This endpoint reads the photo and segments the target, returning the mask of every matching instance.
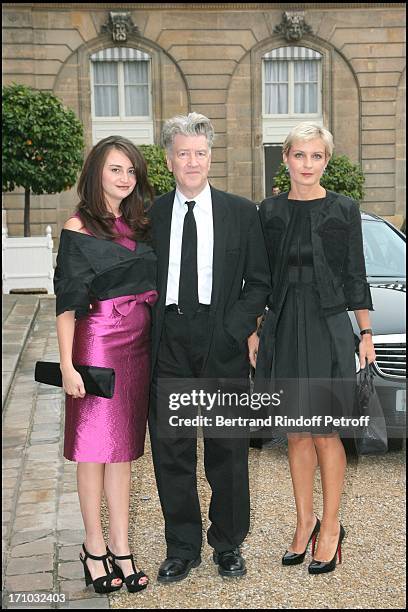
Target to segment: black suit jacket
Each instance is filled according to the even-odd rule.
[[[213,267],[213,280],[209,322],[210,326],[202,375],[208,377],[241,377],[248,373],[247,338],[256,328],[256,318],[262,314],[271,290],[268,259],[258,213],[255,205],[250,201],[238,196],[223,192],[211,187],[214,234]],[[158,197],[150,211],[153,245],[158,261],[158,283],[159,299],[153,311],[152,346],[153,371],[156,362],[163,325],[167,286],[171,222],[175,191]]]

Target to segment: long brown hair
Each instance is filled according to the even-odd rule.
[[[76,209],[85,228],[96,237],[108,239],[114,239],[117,235],[114,230],[113,224],[115,217],[108,209],[102,185],[102,172],[108,152],[113,149],[117,149],[128,157],[135,170],[137,182],[131,194],[122,200],[120,208],[124,220],[132,231],[136,240],[147,240],[149,236],[150,222],[146,214],[147,209],[153,200],[154,193],[147,177],[147,166],[144,157],[131,141],[123,137],[114,135],[99,141],[91,150],[86,160],[81,173],[77,189],[80,201]]]

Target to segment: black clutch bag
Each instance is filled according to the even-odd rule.
[[[115,382],[115,373],[114,369],[110,368],[74,364],[74,368],[80,373],[84,383],[86,393],[97,396],[110,399],[113,398]],[[35,367],[35,381],[55,386],[62,387],[62,375],[60,369],[60,364],[56,362],[37,361]]]

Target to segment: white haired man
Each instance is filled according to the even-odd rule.
[[[214,189],[208,182],[214,129],[208,117],[195,113],[169,119],[163,127],[162,140],[166,151],[168,167],[175,177],[177,189],[158,198],[151,210],[154,246],[158,259],[158,289],[160,297],[153,314],[153,384],[149,425],[156,479],[165,521],[167,556],[159,568],[158,582],[169,583],[184,579],[192,568],[201,563],[202,525],[196,478],[197,437],[162,437],[158,432],[160,413],[156,399],[158,380],[166,378],[248,379],[248,357],[247,338],[255,331],[257,318],[263,312],[270,289],[270,274],[264,241],[256,206],[244,198]],[[213,438],[204,436],[204,461],[206,476],[212,490],[207,538],[214,550],[213,557],[221,576],[242,576],[247,570],[239,548],[249,530],[248,437]]]

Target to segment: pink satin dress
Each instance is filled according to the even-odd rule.
[[[87,394],[83,399],[66,395],[65,418],[64,457],[69,460],[79,462],[111,463],[132,461],[143,455],[148,411],[150,372],[151,328],[151,307],[157,299],[157,291],[150,291],[139,294],[124,296],[101,301],[95,300],[91,302],[91,312],[86,316],[76,320],[73,347],[73,363],[115,368],[115,391],[111,400]],[[119,217],[115,222],[117,231],[121,236],[114,241],[134,251],[138,245],[129,236],[129,228]]]

